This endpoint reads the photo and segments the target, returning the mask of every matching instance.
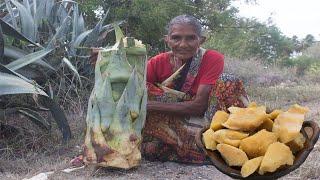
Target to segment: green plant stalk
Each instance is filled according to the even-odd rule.
[[[142,140],[141,131],[144,125],[146,114],[147,91],[145,86],[146,80],[145,67],[146,69],[146,51],[143,45],[134,43],[129,45],[125,43],[122,32],[119,32],[120,28],[115,27],[117,39],[117,43],[112,47],[108,49],[101,50],[98,54],[95,70],[95,85],[89,100],[87,116],[86,120],[87,124],[87,128],[84,147],[84,163],[89,164],[106,167],[114,167],[128,169],[137,166],[141,160],[140,145]],[[138,52],[132,53],[135,48]]]

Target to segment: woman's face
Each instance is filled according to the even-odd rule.
[[[176,24],[171,27],[171,29],[169,33],[165,38],[165,40],[168,45],[171,49],[173,53],[174,56],[179,59],[185,61],[189,59],[196,54],[199,47],[200,47],[201,41],[201,37],[198,36],[195,29],[192,25],[186,24]]]

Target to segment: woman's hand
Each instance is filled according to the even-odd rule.
[[[195,99],[191,101],[180,102],[174,103],[166,103],[154,101],[148,101],[147,106],[147,110],[150,111],[160,112],[187,116],[202,116],[205,112],[207,110],[208,102],[209,95],[212,88],[212,85],[201,85],[200,83]]]

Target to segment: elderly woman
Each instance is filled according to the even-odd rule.
[[[242,82],[235,78],[222,74],[224,65],[224,56],[216,50],[207,50],[200,47],[205,40],[202,34],[202,27],[198,20],[192,16],[186,15],[181,15],[172,19],[168,26],[168,33],[165,37],[165,41],[171,50],[153,57],[148,61],[147,68],[147,81],[148,91],[147,118],[143,134],[142,152],[145,157],[150,160],[173,161],[189,163],[204,163],[206,158],[204,154],[198,149],[195,143],[195,133],[211,120],[213,115],[216,110],[224,110],[233,105],[240,106],[244,106],[243,100],[246,99],[246,94],[242,86]]]

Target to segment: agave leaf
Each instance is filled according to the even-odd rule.
[[[22,58],[22,57],[27,55],[30,54],[30,53],[21,49],[17,48],[13,46],[9,46],[5,45],[4,50],[4,56],[14,59],[17,59]],[[40,59],[34,62],[34,63],[50,69],[54,71],[56,71],[56,69],[46,62],[44,60]]]
[[[85,47],[89,48],[92,46],[80,46],[81,44],[88,36],[93,30],[94,29],[89,29],[91,30],[88,30],[80,34],[77,38],[73,44],[74,47],[77,48],[81,48]],[[101,31],[102,33],[107,32],[111,32],[113,29],[113,24],[108,24],[104,26],[103,26]],[[115,23],[118,25],[120,25],[125,21],[119,21]],[[100,35],[95,41],[99,40],[97,39],[101,39]]]
[[[62,20],[64,20],[67,16],[67,12],[66,10],[61,4],[55,3],[53,7],[52,8],[50,16],[48,18],[49,23],[54,27],[59,27]]]
[[[6,6],[9,13],[11,17],[12,23],[14,28],[17,29],[18,28],[16,20],[13,12],[12,7],[9,1],[10,0],[5,0]]]
[[[31,11],[33,18],[34,22],[34,26],[35,34],[36,38],[38,38],[38,33],[39,35],[38,28],[38,23],[36,18],[37,10],[37,0],[32,0],[32,10],[31,8],[32,13]]]
[[[113,113],[114,115],[116,105],[113,99],[111,86],[110,79],[107,77],[104,81],[101,87],[97,87],[96,91],[97,101],[102,121],[100,122],[102,131],[105,132],[110,126],[113,120]]]
[[[78,21],[79,13],[78,4],[74,4],[73,9],[74,7],[73,12],[73,24],[72,37],[72,41],[74,41],[78,35]]]
[[[3,17],[1,18],[2,20],[8,23],[13,26],[12,20],[13,22],[12,17],[10,13],[8,13]],[[13,9],[12,12],[14,17],[17,18],[19,15],[19,11],[17,9]]]
[[[103,81],[102,75],[100,69],[100,63],[96,63],[95,70],[95,83],[94,90],[91,92],[96,95],[96,102],[98,106],[100,113],[101,119],[104,119],[100,123],[102,131],[105,132],[109,127],[113,120],[113,116],[115,109],[116,106],[112,95],[112,89],[110,79],[108,75]],[[91,100],[94,97],[90,97],[90,102]],[[102,59],[98,57],[99,61]],[[98,55],[101,56],[101,54]]]
[[[49,95],[49,96],[52,100],[54,96],[54,94],[53,89],[51,84],[49,80],[48,85],[49,91],[48,89],[49,93],[48,91]]]
[[[70,139],[71,137],[71,133],[69,125],[66,117],[65,114],[58,104],[53,100],[48,97],[41,96],[43,97],[45,102],[42,103],[48,108],[49,108],[50,111],[58,126],[58,127],[62,133],[63,137],[63,138],[65,141]]]
[[[30,120],[41,128],[47,131],[49,131],[51,129],[51,125],[50,121],[47,121],[47,119],[43,117],[36,111],[30,110],[32,109],[24,108],[18,108],[18,112],[28,117]]]
[[[78,28],[77,36],[81,34],[81,33],[85,31],[85,23],[82,13],[81,13],[78,18],[78,26],[77,24]]]
[[[14,59],[18,59],[28,54],[30,54],[26,51],[13,46],[7,45],[5,45],[4,50],[4,55],[7,57]]]
[[[3,59],[4,53],[4,39],[2,31],[2,28],[0,24],[0,63]]]
[[[0,4],[0,9],[6,8],[4,7],[6,6],[5,2]]]
[[[59,19],[58,23],[59,21],[59,26],[61,26],[65,18],[66,19],[68,17],[68,13],[66,8],[62,5],[61,4],[58,10],[58,15]]]
[[[32,15],[28,11],[22,4],[15,0],[11,0],[11,1],[17,8],[19,10],[21,23],[21,28],[22,34],[23,34],[30,39],[34,41],[36,40],[35,31],[35,24]]]
[[[23,0],[23,4],[27,11],[27,12],[31,14],[31,10],[29,0]]]
[[[45,130],[48,131],[50,130],[51,126],[43,117],[39,115],[39,113],[28,108],[14,107],[15,108],[10,108],[0,109],[0,113],[5,113],[7,115],[15,114],[20,113],[26,116],[27,117],[40,128]]]
[[[109,8],[104,16],[98,23],[92,31],[88,36],[89,37],[85,40],[84,45],[86,47],[94,47],[94,45],[99,36],[101,32],[103,23],[105,20],[109,12]]]
[[[31,84],[33,84],[33,81],[30,80],[20,74],[5,67],[4,65],[0,64],[0,72],[10,74],[18,77]],[[36,85],[40,88],[40,87],[37,83]]]
[[[34,84],[32,84],[14,75],[1,72],[0,73],[0,97],[1,95],[18,94],[39,94],[44,96],[48,96],[47,95],[44,91],[39,88]]]
[[[63,0],[59,2],[66,3],[72,3],[79,4],[75,1],[71,0]]]
[[[121,29],[120,29],[119,25],[115,24],[113,24],[115,31],[116,38],[116,42],[120,42],[122,38],[123,39],[124,38],[124,34],[123,34]]]
[[[54,49],[57,44],[58,46],[58,41],[64,39],[66,36],[66,32],[71,21],[71,19],[69,16],[65,18],[62,24],[58,29],[56,33],[50,41],[47,46],[47,48],[52,49]]]
[[[76,48],[80,46],[80,45],[83,41],[92,31],[92,29],[87,31],[86,31],[80,34],[76,39],[73,44],[73,47]]]
[[[148,97],[146,88],[144,87],[143,95],[142,100],[140,106],[140,113],[138,118],[134,123],[133,125],[135,130],[137,134],[141,136],[141,133],[145,123],[147,111],[147,106],[146,108],[147,101],[147,97]]]
[[[33,17],[34,23],[35,23],[35,27],[37,28],[36,30],[38,30],[39,25],[40,27],[42,23],[42,19],[45,18],[46,8],[45,6],[46,0],[37,1],[35,0],[36,2],[36,6],[33,8],[36,8],[35,13]]]
[[[140,104],[143,93],[142,89],[141,82],[139,83],[138,73],[137,72],[136,68],[134,68],[131,74],[131,76],[126,86],[126,91],[127,95],[129,98],[127,102],[129,108],[131,112],[139,113],[140,109]]]
[[[3,32],[4,34],[15,38],[29,43],[34,45],[38,47],[42,47],[42,46],[36,43],[30,39],[19,32],[13,27],[9,24],[1,19],[0,18],[0,23],[2,27]]]
[[[47,20],[49,18],[53,7],[54,7],[54,2],[55,4],[54,0],[46,0],[46,7],[45,12],[46,16],[45,16]]]
[[[42,87],[38,84],[34,84],[34,81],[31,80],[27,78],[16,72],[11,70],[12,69],[9,69],[3,65],[1,63],[0,65],[0,72],[10,74],[18,77],[31,84],[32,84],[36,85],[39,89],[43,89],[43,87]]]
[[[22,57],[6,65],[5,66],[10,69],[14,71],[23,67],[40,59],[50,53],[53,49],[45,49],[38,51],[27,55]]]
[[[33,17],[35,21],[36,17],[35,19],[36,16],[37,10],[37,0],[33,0]]]
[[[0,97],[1,95],[18,94],[37,94],[41,95],[39,101],[43,105],[51,111],[52,115],[56,122],[59,128],[62,133],[64,141],[65,140],[67,140],[71,138],[71,131],[64,113],[57,103],[54,102],[53,99],[49,98],[47,94],[39,88],[38,87],[40,86],[35,83],[30,83],[21,78],[16,75],[18,73],[15,73],[4,67],[0,65]]]
[[[140,85],[138,76],[136,75],[138,75],[135,68],[132,72],[130,77],[124,90],[122,95],[117,104],[115,112],[115,119],[117,119],[121,125],[122,128],[128,130],[132,128],[132,123],[137,120],[135,119],[140,116],[140,107],[141,99],[143,96],[143,90],[142,92],[143,87]],[[130,114],[134,114],[138,116],[133,119]]]
[[[77,70],[68,59],[64,57],[63,60],[64,63],[68,66],[71,71],[72,69],[72,71],[77,77],[80,83],[80,86],[82,86],[81,79],[79,74]]]

